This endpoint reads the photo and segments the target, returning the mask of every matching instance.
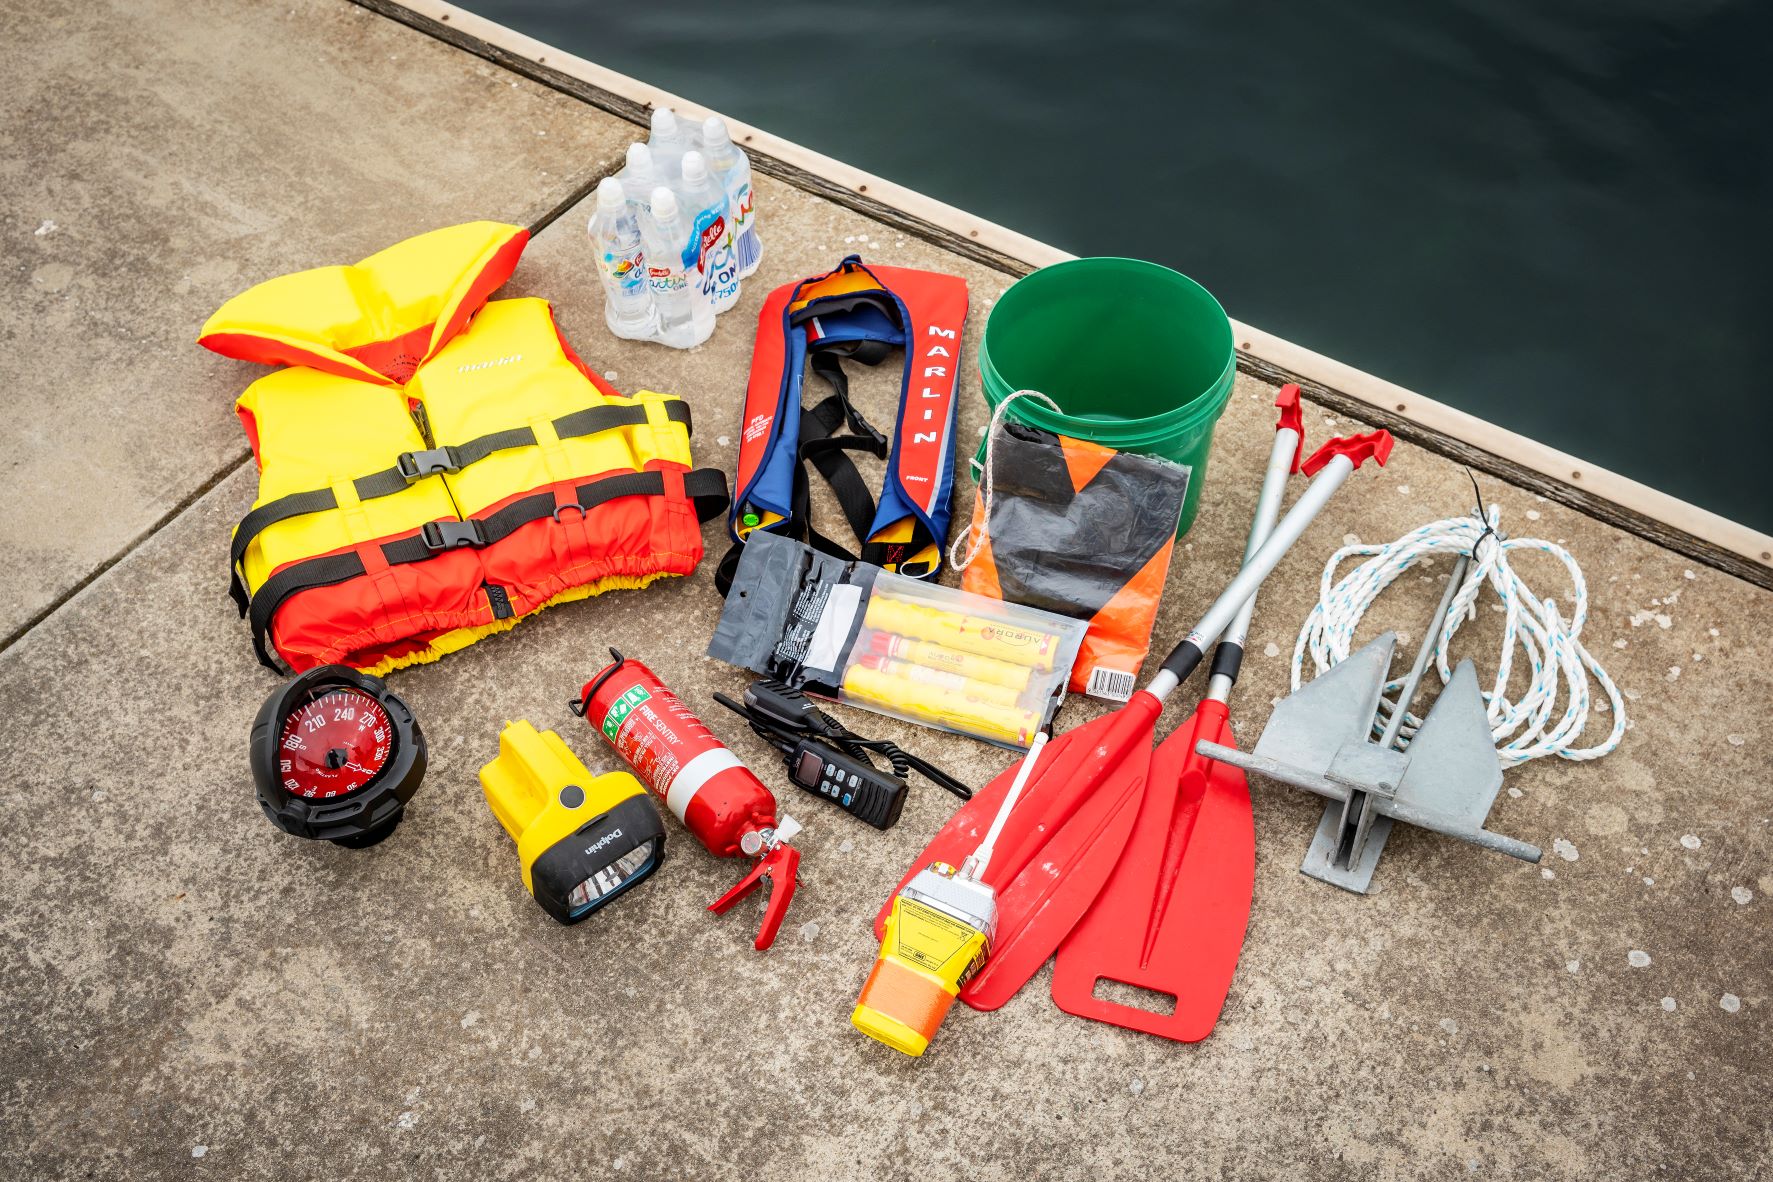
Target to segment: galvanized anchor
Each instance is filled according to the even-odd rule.
[[[1470,556],[1460,556],[1378,743],[1371,739],[1396,641],[1396,633],[1385,633],[1281,702],[1251,753],[1204,741],[1195,748],[1201,755],[1326,798],[1329,802],[1301,868],[1303,873],[1357,893],[1366,893],[1394,821],[1400,821],[1536,864],[1541,858],[1540,848],[1483,828],[1503,776],[1473,664],[1463,660],[1404,751],[1397,748],[1403,721],[1415,697],[1452,602],[1469,568]]]

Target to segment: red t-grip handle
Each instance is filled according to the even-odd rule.
[[[1276,425],[1277,432],[1283,429],[1292,429],[1297,437],[1294,456],[1290,468],[1292,474],[1300,473],[1304,442],[1303,413],[1300,398],[1300,387],[1295,383],[1287,383],[1280,387],[1274,404],[1281,412]]]
[[[1300,470],[1308,477],[1314,476],[1336,455],[1346,456],[1357,470],[1369,457],[1383,467],[1390,454],[1394,441],[1389,431],[1382,429],[1373,432],[1333,438],[1325,443],[1303,463]]]

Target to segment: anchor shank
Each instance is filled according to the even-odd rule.
[[[1395,748],[1406,715],[1416,696],[1436,643],[1455,596],[1462,586],[1470,564],[1470,555],[1461,554],[1457,560],[1449,577],[1446,589],[1420,643],[1413,666],[1398,694],[1395,706],[1379,744],[1383,749]]]

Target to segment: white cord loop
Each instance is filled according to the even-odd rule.
[[[1320,580],[1320,599],[1302,626],[1293,655],[1291,683],[1295,692],[1302,683],[1303,655],[1309,647],[1318,675],[1349,656],[1358,623],[1380,593],[1417,562],[1432,556],[1472,554],[1472,565],[1435,642],[1435,666],[1444,685],[1452,676],[1447,653],[1453,635],[1466,620],[1476,618],[1475,601],[1487,582],[1506,610],[1505,629],[1493,688],[1483,694],[1498,755],[1505,768],[1550,754],[1576,761],[1596,759],[1616,749],[1628,725],[1624,703],[1615,683],[1579,640],[1588,612],[1588,595],[1581,569],[1565,548],[1540,539],[1506,539],[1496,531],[1501,511],[1494,504],[1488,508],[1488,526],[1476,515],[1431,522],[1386,545],[1346,545],[1329,558]],[[1552,599],[1539,600],[1513,570],[1508,554],[1522,549],[1543,551],[1561,561],[1571,577],[1573,616],[1566,624]],[[1612,730],[1599,744],[1581,749],[1574,745],[1588,724],[1590,675],[1606,694],[1612,717]],[[1517,647],[1531,667],[1528,689],[1517,703],[1506,696]],[[1367,559],[1338,581],[1335,572],[1346,559],[1366,555]],[[1394,706],[1383,698],[1374,730],[1381,730]],[[1411,736],[1421,720],[1407,713],[1402,735]],[[1387,695],[1402,687],[1401,678],[1386,683]],[[1563,713],[1550,723],[1558,700],[1565,702]]]
[[[982,463],[982,474],[979,496],[982,510],[976,515],[976,521],[970,520],[967,530],[951,545],[948,556],[951,567],[956,571],[964,571],[972,563],[984,542],[989,523],[993,489],[992,451],[994,438],[1009,406],[1018,399],[1026,397],[1039,400],[1057,413],[1062,413],[1057,404],[1046,395],[1031,389],[1014,391],[996,406],[987,427]]]

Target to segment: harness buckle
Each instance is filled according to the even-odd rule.
[[[396,470],[409,485],[424,477],[441,473],[457,473],[462,466],[459,454],[452,445],[438,448],[411,452],[403,452],[397,457]]]
[[[459,548],[480,548],[487,544],[481,521],[475,519],[458,521],[433,521],[425,523],[421,530],[421,537],[427,548],[433,551],[453,550]]]

